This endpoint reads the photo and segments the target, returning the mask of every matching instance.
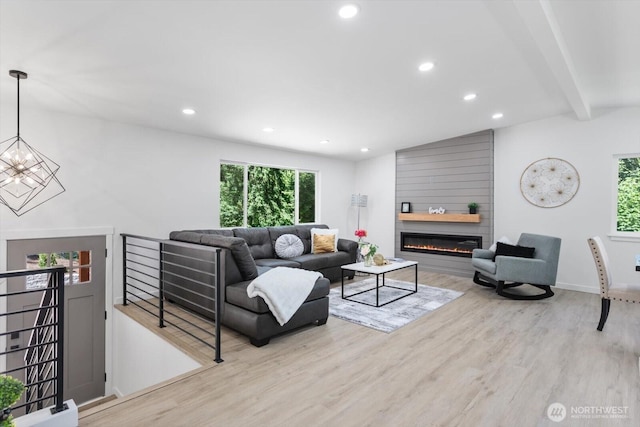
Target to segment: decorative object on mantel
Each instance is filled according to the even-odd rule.
[[[398,220],[403,221],[413,221],[436,222],[449,222],[472,223],[480,223],[481,221],[480,214],[454,213],[456,214],[436,214],[422,213],[416,212],[418,213],[398,213]]]
[[[476,214],[477,212],[477,208],[479,207],[478,203],[474,202],[471,202],[468,204],[469,214]]]
[[[429,214],[443,214],[446,212],[445,208],[442,207],[436,208],[429,207]]]
[[[8,74],[17,79],[17,135],[4,141],[0,142],[0,202],[6,206],[15,214],[19,216],[31,210],[65,191],[65,189],[56,176],[60,166],[24,141],[20,135],[20,80],[28,77],[27,73],[16,70],[10,70]]]
[[[411,211],[411,203],[409,202],[402,202],[401,205],[401,213],[410,213]]]
[[[530,164],[523,172],[520,181],[520,187],[522,195],[527,201],[536,206],[546,208],[558,207],[567,203],[573,198],[579,189],[580,181],[578,171],[568,162],[558,158],[544,158],[536,161]]]
[[[365,243],[360,246],[360,252],[364,258],[364,265],[367,266],[372,266],[373,264],[373,258],[378,248],[377,245],[370,243]]]

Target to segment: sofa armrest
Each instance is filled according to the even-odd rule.
[[[337,249],[340,251],[348,252],[352,261],[355,262],[357,255],[358,243],[352,240],[346,239],[338,239]]]
[[[472,256],[474,258],[493,259],[493,258],[496,253],[488,249],[473,249]]]

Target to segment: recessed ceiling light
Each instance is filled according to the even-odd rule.
[[[188,115],[192,115],[196,113],[197,112],[193,109],[189,108],[185,108],[182,110],[183,114]]]
[[[369,150],[369,148],[364,147],[359,150],[362,152],[368,152]]]
[[[466,95],[462,98],[466,101],[469,101],[474,100],[477,96],[478,95],[474,93],[470,93]]]
[[[339,16],[344,19],[348,19],[352,18],[358,14],[359,10],[358,6],[357,6],[353,4],[349,4],[344,6],[339,9]]]
[[[329,143],[329,140],[325,140],[327,139],[320,141],[321,144],[325,144]]]
[[[266,127],[262,129],[264,131],[262,132],[271,133],[275,131],[275,129],[271,127],[270,127]]]
[[[420,64],[418,68],[419,68],[419,71],[424,72],[425,72],[429,71],[433,69],[435,65],[433,62],[426,62],[421,64]]]
[[[503,117],[503,113],[496,113],[492,115],[492,118],[495,119],[499,119]]]

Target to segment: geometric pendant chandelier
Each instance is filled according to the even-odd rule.
[[[56,175],[59,170],[60,166],[49,158],[28,144],[20,137],[20,79],[27,79],[27,73],[11,69],[8,74],[17,79],[17,132],[16,136],[0,142],[0,203],[5,205],[18,216],[22,215],[65,191]]]

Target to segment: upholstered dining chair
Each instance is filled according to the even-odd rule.
[[[595,236],[587,239],[593,256],[597,271],[600,285],[601,301],[601,315],[597,330],[602,331],[608,317],[611,300],[615,300],[636,303],[640,303],[640,284],[629,284],[613,283],[607,254],[600,237]]]
[[[548,298],[555,294],[550,287],[555,285],[560,252],[561,238],[527,233],[522,233],[515,246],[497,242],[497,247],[495,252],[489,249],[474,249],[472,255],[472,264],[476,271],[473,280],[476,284],[496,289],[496,293],[506,298],[520,300],[536,300]],[[543,293],[534,294],[514,293],[507,290],[524,284],[528,284],[544,291]]]

